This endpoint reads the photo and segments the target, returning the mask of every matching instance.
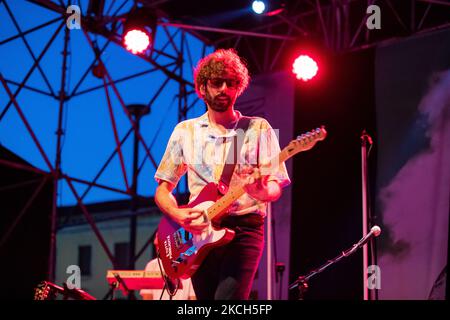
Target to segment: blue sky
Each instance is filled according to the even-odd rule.
[[[115,141],[104,87],[84,94],[83,90],[102,85],[103,81],[89,73],[76,92],[81,94],[72,97],[64,106],[62,160],[62,171],[70,176],[86,180],[93,179],[115,148]],[[170,80],[152,106],[150,114],[141,120],[141,132],[155,160],[159,163],[171,132],[178,121],[178,82]],[[55,163],[59,101],[53,97],[24,88],[19,93],[17,101],[52,164]],[[48,172],[48,168],[15,108],[11,106],[0,121],[0,144],[7,148],[37,167]],[[48,93],[58,94],[61,84],[64,37],[64,26],[39,64],[48,81],[48,86],[37,67],[25,84]],[[32,57],[21,37],[0,45],[0,70],[4,78],[20,84],[34,63]],[[70,33],[68,68],[66,91],[70,94],[94,59],[94,54],[81,30],[72,29]],[[160,71],[155,71],[117,84],[118,90],[125,104],[140,103],[148,104],[167,77]],[[154,68],[150,63],[130,53],[120,46],[110,43],[102,56],[103,62],[114,80]],[[26,31],[58,17],[56,13],[23,0],[14,1],[8,0],[7,4],[22,31]],[[61,22],[58,21],[25,36],[35,57],[39,56]],[[97,183],[125,190],[125,184],[117,154],[100,178]],[[183,76],[192,83],[192,67],[201,56],[203,45],[198,39],[188,35],[185,51],[189,50],[191,60],[187,54],[183,68]],[[120,140],[132,127],[114,91],[109,86],[109,93]],[[155,170],[151,162],[147,160],[139,176],[138,193],[145,196],[152,195],[157,187],[153,177]],[[3,2],[0,6],[0,42],[18,34],[17,29],[8,13],[6,6]],[[128,198],[122,194],[93,187],[84,201],[88,203]],[[131,183],[133,140],[131,135],[123,146],[124,160],[129,183]],[[72,205],[76,202],[65,181],[60,181],[59,205]],[[118,14],[126,13],[130,8],[133,1],[106,1],[105,9],[114,12],[125,2]],[[167,36],[160,26],[156,34],[155,48],[162,48],[167,41]],[[206,111],[202,101],[197,101],[188,114],[188,118],[197,116]],[[0,85],[0,115],[10,100],[4,88]],[[89,34],[101,49],[107,41],[103,37]],[[156,60],[161,65],[167,64],[170,59],[160,55]],[[80,195],[86,189],[86,185],[74,183]],[[87,5],[87,1],[71,2],[80,5],[83,13]],[[140,164],[146,155],[144,148],[140,146]],[[9,89],[15,93],[19,86],[8,82]],[[169,45],[163,52],[175,55],[173,48]],[[179,45],[181,37],[179,31],[174,40]],[[189,95],[188,103],[195,102],[195,95]],[[174,34],[178,29],[169,28],[169,33]],[[206,53],[212,52],[212,48],[208,46]]]

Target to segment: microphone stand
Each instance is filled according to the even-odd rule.
[[[361,160],[362,194],[362,233],[363,235],[367,233],[367,229],[374,223],[374,217],[372,217],[370,202],[370,197],[369,169],[368,171],[369,164],[368,159],[370,151],[373,145],[373,141],[370,135],[364,129],[361,135]],[[369,269],[369,264],[373,265],[377,265],[376,247],[376,243],[374,240],[371,245],[363,248],[363,296],[364,300],[378,300],[378,290],[369,290],[368,283],[367,273]]]
[[[350,248],[340,254],[336,257],[330,260],[316,269],[311,270],[310,272],[305,275],[299,276],[296,281],[289,286],[289,291],[297,287],[298,287],[299,293],[299,300],[303,300],[306,292],[309,287],[308,283],[309,279],[318,274],[322,272],[327,268],[341,260],[342,258],[350,256],[360,248],[366,244],[373,235],[372,231],[365,236]]]
[[[129,290],[129,289],[125,283],[125,281],[121,278],[119,274],[114,274],[114,276],[118,282],[124,289],[126,294],[130,299],[131,300],[135,300],[135,297],[131,290]]]
[[[118,287],[119,287],[119,283],[118,281],[114,281],[110,284],[110,288],[108,292],[104,297],[103,300],[115,300],[115,292]]]
[[[110,288],[109,292],[107,294],[103,299],[104,300],[109,300],[107,299],[114,300],[115,300],[115,292],[120,286],[121,285],[124,290],[126,295],[128,296],[130,295],[130,291],[125,282],[120,276],[119,274],[115,273],[113,274],[116,279],[116,281],[112,282]],[[135,300],[135,299],[134,295],[132,295],[130,300]]]

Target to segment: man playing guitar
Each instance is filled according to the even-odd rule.
[[[281,189],[290,183],[284,162],[273,165],[268,164],[280,151],[278,140],[271,126],[265,119],[258,117],[245,117],[233,107],[237,97],[243,93],[249,82],[248,69],[233,49],[225,50],[221,49],[200,60],[194,72],[194,77],[196,92],[207,104],[207,112],[202,116],[179,123],[172,134],[155,176],[159,184],[155,196],[156,203],[163,212],[169,223],[182,228],[178,237],[160,239],[161,246],[164,250],[163,256],[174,266],[185,264],[183,257],[187,258],[192,252],[186,250],[177,261],[173,256],[174,240],[180,247],[192,236],[196,237],[206,233],[211,228],[211,224],[235,231],[230,237],[224,236],[226,244],[211,248],[200,264],[191,268],[190,273],[197,300],[230,299],[243,300],[248,299],[255,274],[259,264],[264,244],[264,219],[268,202],[277,201],[281,194]],[[226,189],[242,185],[245,192],[232,202],[211,221],[206,214],[206,208],[201,206],[180,207],[172,193],[179,180],[187,172],[190,195],[190,204],[199,200],[202,191],[209,184],[214,183]],[[234,150],[236,156],[234,170],[226,180],[223,174],[230,153]],[[227,181],[228,185],[220,185],[221,179]]]

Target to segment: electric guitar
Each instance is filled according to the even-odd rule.
[[[185,279],[191,277],[198,268],[211,249],[227,244],[234,238],[235,232],[227,228],[216,228],[211,222],[208,228],[200,234],[192,234],[171,219],[165,214],[159,223],[157,235],[159,255],[164,269],[167,275],[171,278],[180,278]],[[211,182],[206,185],[195,199],[194,201],[183,207],[203,210],[205,221],[212,221],[217,222],[227,214],[227,209],[231,204],[245,193],[244,186],[239,186],[231,188],[222,196],[218,189],[218,185]],[[327,133],[323,126],[300,136],[293,140],[282,150],[278,156],[278,164],[282,163],[296,154],[313,148],[317,142],[325,139]]]

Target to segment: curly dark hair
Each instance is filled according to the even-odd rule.
[[[206,85],[207,80],[216,77],[220,77],[224,73],[225,69],[231,69],[233,73],[235,73],[239,81],[239,85],[237,91],[238,96],[242,94],[249,84],[250,78],[246,64],[238,55],[234,49],[218,49],[216,51],[201,59],[194,70],[194,75],[195,89],[199,97],[203,98],[200,92],[200,85]]]

